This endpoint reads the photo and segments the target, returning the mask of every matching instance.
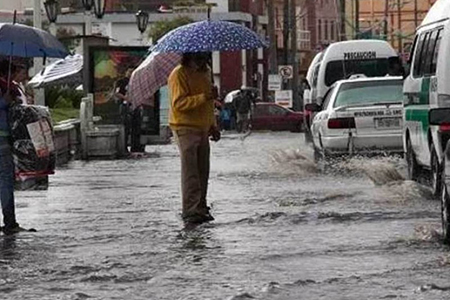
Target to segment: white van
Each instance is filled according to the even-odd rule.
[[[450,105],[450,86],[448,82],[450,75],[450,70],[448,66],[450,62],[450,42],[449,33],[450,2],[446,0],[440,0],[435,3],[417,30],[415,40],[411,50],[410,71],[404,82],[404,145],[408,167],[408,175],[410,179],[416,179],[424,169],[430,171],[430,183],[436,196],[440,194],[442,165],[443,151],[450,136],[450,128],[444,124],[450,121],[449,109]]]
[[[338,80],[347,79],[351,76],[357,74],[362,74],[368,77],[376,77],[388,75],[401,75],[401,64],[398,55],[391,45],[385,41],[377,40],[353,40],[334,43],[328,46],[319,60],[312,70],[311,89],[310,91],[311,103],[321,104],[324,96],[333,84]],[[305,114],[310,115],[309,111],[304,111]],[[310,131],[304,131],[306,135]],[[306,137],[307,142],[310,139]]]
[[[447,187],[442,185],[443,171],[445,163],[444,156],[444,150],[450,138],[450,86],[449,82],[450,76],[450,0],[438,0],[429,11],[422,23],[417,29],[414,43],[411,50],[410,71],[404,82],[404,116],[403,141],[406,159],[408,166],[408,175],[409,179],[417,180],[421,173],[429,174],[430,183],[435,196],[441,196],[443,207],[444,240],[450,243],[450,234],[448,225],[449,216]]]
[[[320,52],[315,55],[308,69],[306,76],[306,80],[308,84],[308,88],[304,90],[303,97],[303,111],[304,115],[303,116],[305,132],[305,137],[307,142],[311,142],[310,138],[311,136],[310,127],[312,123],[312,112],[305,109],[305,105],[312,103],[312,98],[315,98],[315,94],[317,90],[317,80],[318,72],[323,54],[323,52]]]

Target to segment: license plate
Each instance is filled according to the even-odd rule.
[[[379,129],[383,129],[400,128],[401,126],[401,118],[393,117],[391,118],[376,118],[374,119],[375,123],[375,128]]]

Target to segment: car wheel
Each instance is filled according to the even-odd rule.
[[[431,144],[431,155],[430,162],[431,170],[430,179],[430,183],[433,193],[434,196],[438,198],[441,193],[442,183],[442,168],[440,164],[439,163],[436,151],[433,144]]]
[[[323,158],[321,151],[316,147],[314,147],[314,161],[317,165]]]
[[[443,235],[443,242],[446,244],[450,244],[450,213],[450,198],[447,189],[446,185],[444,184],[442,188],[441,195],[441,214]]]
[[[418,167],[414,152],[409,138],[407,138],[407,144],[406,148],[407,148],[405,156],[407,164],[407,171],[408,179],[411,180],[417,181],[419,176],[419,167]]]

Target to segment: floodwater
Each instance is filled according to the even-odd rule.
[[[37,228],[38,233],[21,233],[13,237],[0,236],[0,299],[235,299],[450,299],[450,251],[440,240],[440,202],[432,199],[428,187],[404,180],[405,166],[400,158],[356,158],[335,164],[324,173],[313,163],[311,150],[304,144],[302,135],[293,133],[255,133],[243,139],[236,135],[225,135],[219,143],[212,145],[212,164],[209,199],[216,221],[195,227],[185,227],[180,217],[180,170],[178,152],[174,145],[146,147],[151,154],[149,158],[108,161],[73,162],[52,177],[48,191],[17,191],[17,211],[19,222],[24,226]]]

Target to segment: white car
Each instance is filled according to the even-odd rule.
[[[403,109],[402,102],[403,96],[402,89],[403,83],[401,77],[387,77],[358,78],[338,81],[333,86],[326,94],[322,106],[314,103],[308,105],[310,110],[318,112],[314,118],[311,127],[315,155],[316,159],[331,156],[351,154],[398,153],[403,153],[402,128],[402,119]]]

